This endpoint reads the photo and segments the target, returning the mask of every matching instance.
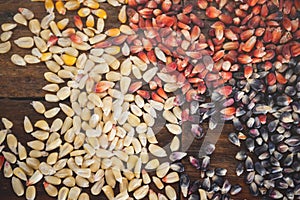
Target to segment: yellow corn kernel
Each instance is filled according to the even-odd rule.
[[[76,57],[71,56],[67,54],[65,54],[61,55],[61,57],[62,59],[66,65],[70,66],[74,65],[76,61]]]
[[[168,56],[167,59],[166,65],[167,64],[173,63],[172,62],[172,57]]]
[[[45,52],[44,54],[43,52],[40,58],[41,61],[47,61],[51,59],[52,57],[52,53],[50,52]]]
[[[92,9],[98,9],[100,6],[101,5],[97,2],[93,0],[86,0],[86,2],[85,0],[83,4],[88,7]]]
[[[68,18],[64,18],[66,19],[63,19],[57,22],[57,26],[60,30],[64,30],[65,28],[68,24],[69,23],[69,19]]]
[[[90,14],[87,18],[86,22],[86,26],[89,27],[94,27],[95,23],[94,17],[91,15]]]
[[[80,2],[76,0],[69,0],[71,1],[67,1],[65,4],[65,8],[68,10],[77,10],[80,6]]]
[[[62,0],[58,0],[55,4],[56,9],[59,14],[64,15],[66,14],[66,8],[64,6],[64,2],[63,4]]]
[[[123,6],[120,10],[118,17],[119,21],[122,23],[126,23],[127,19],[126,10],[126,5],[123,5]]]
[[[101,9],[96,9],[98,10],[93,10],[92,13],[98,17],[104,19],[108,18],[107,17],[107,14],[105,10]]]
[[[91,12],[92,11],[88,8],[85,7],[80,9],[79,8],[78,12],[77,12],[80,17],[87,17]]]
[[[54,4],[52,0],[45,0],[45,7],[46,11],[50,13],[53,12],[54,8]]]
[[[120,35],[120,29],[118,28],[112,28],[108,30],[105,32],[106,35],[111,37],[115,37]]]

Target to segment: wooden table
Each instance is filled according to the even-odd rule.
[[[6,117],[14,122],[14,126],[12,130],[19,140],[24,144],[32,138],[30,134],[26,134],[23,129],[23,120],[25,115],[30,116],[33,122],[39,119],[43,119],[43,116],[36,113],[30,104],[31,100],[40,100],[50,109],[50,104],[44,101],[45,92],[41,89],[46,83],[42,74],[47,71],[45,64],[30,65],[26,67],[18,67],[13,65],[10,61],[10,56],[14,53],[19,53],[24,56],[27,52],[13,46],[12,50],[8,54],[0,55],[0,117]],[[222,130],[222,134],[217,143],[215,152],[211,157],[211,167],[223,167],[228,169],[227,177],[232,184],[238,184],[242,185],[243,189],[241,193],[232,198],[238,200],[247,199],[259,199],[261,198],[251,196],[247,185],[245,185],[243,175],[240,177],[235,176],[235,168],[237,161],[233,158],[239,149],[231,144],[227,139],[227,135],[234,130],[232,124],[225,124]],[[33,3],[28,0],[24,1],[16,0],[0,0],[0,24],[7,22],[11,22],[14,15],[19,7],[24,7],[32,9],[35,13],[38,19],[45,15],[43,3]],[[17,197],[12,190],[10,179],[3,178],[3,172],[0,170],[0,199],[26,199]],[[116,25],[116,13],[116,9],[108,8],[103,4],[108,12],[108,20],[106,21],[107,29]],[[193,180],[200,179],[200,173],[188,164],[188,159],[183,160],[187,172]],[[25,26],[20,25],[14,31],[13,39],[23,36],[32,36]],[[197,156],[202,141],[194,140],[188,151],[189,155]],[[52,199],[45,192],[40,181],[37,187],[37,199]],[[168,136],[160,133],[160,140]],[[183,133],[183,142],[187,136]],[[102,193],[100,199],[106,199]],[[91,199],[99,199],[99,197],[91,197]],[[3,128],[2,123],[0,127]]]

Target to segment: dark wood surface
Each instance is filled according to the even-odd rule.
[[[25,115],[29,116],[34,121],[39,119],[43,119],[43,116],[36,113],[32,108],[30,104],[32,100],[43,100],[44,93],[41,88],[46,84],[43,75],[47,70],[44,64],[32,65],[25,67],[18,67],[13,65],[10,61],[10,55],[17,52],[22,55],[26,55],[26,51],[22,51],[14,46],[8,54],[0,55],[0,117],[6,117],[14,122],[14,126],[12,131],[23,144],[33,138],[24,132],[22,123]],[[243,191],[239,195],[231,197],[236,200],[249,199],[261,199],[250,196],[248,187],[244,184],[243,177],[237,177],[235,174],[235,168],[237,161],[233,158],[239,149],[228,142],[227,136],[233,129],[232,125],[226,123],[221,131],[221,135],[216,145],[216,149],[211,158],[211,167],[223,167],[228,169],[227,177],[232,184],[239,184],[243,186]],[[12,18],[19,7],[24,7],[31,8],[39,19],[45,14],[43,3],[33,3],[28,0],[24,1],[16,0],[0,0],[0,24],[7,22],[12,22]],[[3,172],[0,170],[0,199],[25,199],[25,197],[19,198],[13,193],[10,180],[3,177]],[[193,180],[200,179],[200,172],[196,170],[188,164],[188,160],[186,158],[183,162],[185,163],[186,171]],[[116,10],[106,8],[108,13],[107,27],[115,26],[116,22]],[[188,151],[189,155],[197,156],[202,141],[194,140]],[[16,39],[22,35],[31,35],[25,26],[19,25],[15,31],[12,39]],[[40,182],[37,187],[37,199],[52,199],[44,191]],[[169,138],[169,134],[160,134],[158,139],[164,140]],[[91,199],[105,199],[101,193],[101,197],[91,197]],[[183,142],[189,134],[183,134]],[[218,134],[218,132],[211,131],[211,134]],[[46,103],[46,106],[51,106]]]

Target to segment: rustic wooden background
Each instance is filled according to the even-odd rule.
[[[14,122],[13,132],[23,144],[33,138],[24,132],[22,123],[25,115],[29,116],[34,121],[44,118],[34,111],[30,104],[31,100],[41,100],[48,108],[52,107],[43,99],[45,92],[41,89],[46,83],[42,74],[47,71],[45,64],[30,65],[26,67],[18,67],[13,65],[10,61],[10,57],[14,52],[23,55],[30,52],[22,51],[13,45],[12,49],[8,54],[0,55],[0,117],[6,117]],[[221,136],[216,145],[216,149],[211,158],[211,167],[223,167],[228,169],[227,177],[233,185],[239,183],[243,188],[243,192],[231,198],[238,200],[247,199],[261,199],[258,197],[252,197],[249,192],[248,186],[244,184],[244,179],[243,174],[240,178],[235,175],[235,168],[237,161],[233,158],[239,149],[228,142],[227,136],[233,129],[232,124],[225,124],[222,130]],[[7,22],[11,22],[14,15],[19,7],[24,7],[32,9],[35,13],[38,19],[45,15],[43,3],[33,3],[28,0],[24,1],[16,0],[0,0],[0,24]],[[25,197],[18,198],[13,192],[10,181],[11,179],[4,178],[2,170],[0,172],[0,199],[25,199]],[[108,19],[106,22],[108,28],[114,26],[118,23],[116,17],[118,11],[104,4],[101,6],[106,9],[108,13]],[[188,173],[193,180],[200,179],[200,173],[188,164],[188,160],[185,158],[186,173]],[[23,26],[18,24],[18,28],[14,30],[13,40],[21,36],[29,36],[32,34]],[[195,140],[188,150],[189,155],[197,156],[202,142]],[[40,182],[37,186],[37,199],[53,199],[46,194]],[[159,134],[159,139],[168,140],[169,134]],[[100,197],[91,197],[91,199],[106,199],[102,193]],[[183,142],[189,134],[183,134]],[[212,131],[212,134],[219,134]],[[178,184],[174,186],[178,188]],[[0,128],[3,128],[1,123]]]

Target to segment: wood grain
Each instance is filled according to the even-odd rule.
[[[14,53],[17,53],[24,56],[30,52],[21,49],[16,47],[16,45],[12,44],[12,49],[9,53],[4,55],[0,55],[0,60],[1,64],[0,71],[0,79],[2,84],[0,84],[0,97],[19,98],[35,97],[33,98],[43,97],[44,92],[41,89],[46,83],[43,78],[43,73],[47,70],[44,64],[30,65],[26,67],[18,67],[14,66],[10,60],[10,56]],[[34,3],[30,2],[24,3],[24,1],[12,0],[5,1],[1,0],[0,3],[0,24],[9,22],[13,22],[13,17],[19,7],[25,7],[29,8],[32,7],[36,8],[34,11],[37,18],[41,18],[43,10],[42,3]],[[18,25],[14,32],[13,36],[11,40],[12,41],[22,36],[29,36],[33,35],[28,31],[28,28],[22,25]]]
[[[30,65],[23,67],[15,67],[10,61],[10,57],[14,52],[23,55],[30,53],[19,49],[14,45],[10,53],[4,55],[0,55],[0,117],[6,117],[14,121],[14,125],[13,132],[22,143],[26,144],[32,137],[24,132],[22,123],[25,115],[30,116],[33,122],[39,119],[43,119],[43,116],[36,113],[31,107],[30,102],[36,99],[43,100],[45,92],[40,89],[46,84],[42,74],[47,71],[45,64]],[[233,156],[239,149],[228,143],[227,136],[234,128],[229,124],[225,124],[222,130],[222,134],[218,140],[215,151],[211,158],[211,167],[223,167],[228,169],[228,175],[226,176],[232,184],[240,183],[243,187],[243,192],[232,199],[240,200],[245,199],[260,199],[252,197],[249,193],[248,187],[244,184],[243,177],[236,177],[234,170],[237,163]],[[32,8],[39,20],[45,13],[42,3],[35,3],[28,1],[12,0],[0,1],[0,24],[7,22],[12,22],[13,15],[17,12],[17,8],[22,7]],[[3,177],[3,172],[0,170],[0,199],[8,199],[12,200],[23,199],[18,197],[13,193],[10,180]],[[106,29],[119,26],[116,16],[117,10],[107,6],[105,3],[101,6],[107,9],[108,15],[108,19],[106,22]],[[192,181],[200,179],[200,172],[191,166],[187,158],[183,160],[186,168],[186,173],[190,175]],[[188,149],[189,155],[197,156],[202,142],[194,139]],[[44,190],[41,181],[37,186],[37,199],[47,200],[52,198],[47,195]],[[14,31],[13,40],[21,36],[31,35],[26,27],[20,26]],[[159,140],[165,143],[171,139],[170,135],[163,130],[158,134]],[[182,141],[184,142],[191,137],[188,131],[185,131],[182,137]],[[100,197],[93,197],[90,199],[105,199],[102,193]],[[45,103],[48,108],[54,105]],[[174,186],[179,191],[178,183]],[[68,15],[74,14],[74,12],[69,12]],[[212,131],[210,134],[217,134]]]

